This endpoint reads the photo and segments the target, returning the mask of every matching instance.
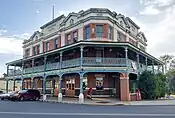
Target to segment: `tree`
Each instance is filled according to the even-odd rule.
[[[146,71],[142,72],[142,73],[139,78],[138,87],[140,89],[141,95],[143,99],[154,99],[155,93],[155,80],[154,82],[155,78],[154,80],[154,74],[150,71]]]
[[[161,97],[165,96],[166,90],[166,76],[160,73],[155,75],[156,74],[154,74],[150,71],[146,71],[142,72],[142,73],[139,78],[138,87],[139,88],[143,99],[157,99]]]
[[[172,62],[171,61],[174,57],[175,56],[171,55],[165,54],[167,55],[160,56],[160,58],[159,59],[165,63],[165,71],[167,71],[167,65]]]
[[[161,73],[155,75],[156,83],[156,91],[155,95],[156,93],[156,98],[164,97],[167,92],[167,88],[166,84],[167,86],[166,82],[167,84],[166,77],[166,76]]]
[[[168,86],[168,92],[169,94],[173,93],[174,95],[175,91],[175,69],[170,69],[172,70],[169,70],[166,74]]]

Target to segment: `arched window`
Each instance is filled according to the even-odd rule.
[[[70,22],[70,24],[74,24],[74,19],[71,19]]]

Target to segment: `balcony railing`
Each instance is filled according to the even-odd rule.
[[[40,66],[38,66],[34,67],[34,72],[40,72],[44,71],[44,65]]]
[[[60,63],[58,62],[54,62],[56,63],[51,63],[46,65],[46,70],[55,70],[60,68]]]
[[[138,69],[138,66],[136,62],[132,60],[128,59],[128,65],[126,65],[126,59],[124,58],[104,58],[88,57],[83,57],[83,61],[82,66],[91,67],[124,67],[129,66],[127,67],[132,68],[136,70]],[[79,58],[75,58],[77,59],[74,59],[62,61],[62,64],[59,63],[61,62],[50,63],[46,64],[46,71],[53,70],[59,70],[61,66],[61,69],[69,68],[74,67],[79,67],[81,63],[81,59]],[[40,66],[37,66],[33,68],[26,68],[22,71],[26,74],[36,72],[43,72],[44,70],[44,65]],[[147,68],[143,65],[139,66],[142,67],[140,71],[144,70]],[[15,74],[11,74],[9,75],[13,75]]]
[[[26,74],[31,73],[33,72],[33,68],[25,68],[23,72],[24,73]]]
[[[116,66],[121,67],[127,66],[126,65],[126,59],[124,58],[100,58],[88,57],[84,57],[83,60],[83,66],[106,66],[110,67],[108,66],[113,67],[115,66],[116,68]]]
[[[20,70],[12,70],[10,71],[9,71],[8,75],[12,76],[15,75],[21,75],[22,73],[22,71]]]
[[[76,58],[76,59],[67,60],[62,62],[61,68],[67,68],[80,66],[80,58]]]

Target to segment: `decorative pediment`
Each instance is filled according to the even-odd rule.
[[[119,15],[116,16],[117,19],[119,24],[124,27],[127,28],[131,27],[129,25],[129,24],[124,16],[124,15],[119,14]]]
[[[32,40],[38,40],[40,36],[41,33],[39,31],[35,31],[31,37],[29,38]]]
[[[76,22],[77,22],[78,17],[78,13],[76,13],[72,12],[74,13],[69,13],[69,15],[65,18],[61,24],[62,25],[70,25],[75,23]]]
[[[147,42],[147,40],[143,32],[139,32],[138,35],[139,38],[145,42]]]
[[[130,26],[133,25],[138,29],[140,29],[140,27],[128,17],[125,18],[126,20]]]

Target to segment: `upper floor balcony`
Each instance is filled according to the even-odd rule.
[[[62,49],[62,48],[57,51],[46,52],[46,53],[26,59],[20,60],[15,64],[13,63],[9,63],[9,65],[20,66],[22,67],[21,71],[15,71],[12,73],[13,71],[8,73],[8,76],[19,75],[23,74],[36,73],[50,71],[57,70],[61,70],[78,67],[86,68],[87,67],[111,68],[116,67],[118,67],[114,69],[121,68],[125,69],[127,68],[136,72],[141,72],[145,70],[145,69],[152,70],[153,70],[153,66],[155,72],[160,69],[160,65],[162,65],[162,63],[157,60],[153,57],[151,57],[147,54],[143,54],[146,52],[140,52],[133,48],[125,45],[122,46],[122,42],[118,47],[116,44],[112,43],[109,44],[101,42],[100,43],[92,42],[86,42],[90,44],[82,44],[78,45],[74,44],[73,46],[65,46],[69,48],[66,48]],[[130,45],[129,42],[128,45]]]

